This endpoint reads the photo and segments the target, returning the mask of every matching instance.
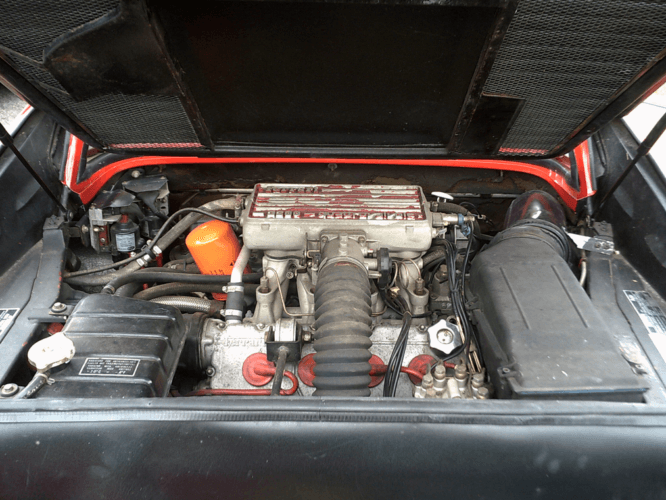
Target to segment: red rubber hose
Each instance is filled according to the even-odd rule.
[[[188,396],[271,396],[271,389],[201,389],[203,390],[194,391],[186,395]],[[289,396],[294,394],[297,390],[299,385],[297,377],[289,371],[285,371],[284,375],[292,381],[292,387],[288,389],[284,389],[280,391],[280,396]],[[258,374],[263,375],[275,375],[275,369],[266,368],[258,370]]]

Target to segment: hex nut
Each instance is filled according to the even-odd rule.
[[[427,371],[424,376],[422,380],[421,386],[425,389],[427,389],[432,388],[434,384],[434,380],[432,374],[428,371]]]
[[[472,387],[477,388],[482,387],[484,383],[484,374],[482,373],[475,373],[472,377],[471,384],[472,382]]]

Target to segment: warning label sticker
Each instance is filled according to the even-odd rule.
[[[133,377],[136,372],[140,362],[140,359],[114,358],[87,358],[78,375]]]
[[[19,308],[5,308],[0,310],[0,339],[2,338],[11,325],[12,325],[20,310]]]
[[[626,296],[639,316],[642,322],[648,331],[650,337],[664,359],[666,361],[666,316],[661,308],[647,291],[635,291],[623,290]]]

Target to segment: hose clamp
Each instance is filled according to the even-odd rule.
[[[244,292],[244,288],[243,286],[233,285],[223,286],[223,291],[227,293],[236,292]]]
[[[460,228],[461,233],[466,237],[469,237],[472,231],[471,232],[471,227],[465,221],[465,217],[461,214],[457,214],[458,220],[458,225]]]
[[[152,259],[149,255],[145,255],[136,259],[136,261],[139,265],[141,267],[145,267]]]

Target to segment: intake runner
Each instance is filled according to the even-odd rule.
[[[359,244],[345,234],[341,234],[339,238],[329,241],[323,249],[323,258],[315,291],[315,337],[314,348],[316,352],[314,374],[315,396],[335,396],[348,397],[369,396],[370,371],[371,323],[371,295],[370,284]]]

